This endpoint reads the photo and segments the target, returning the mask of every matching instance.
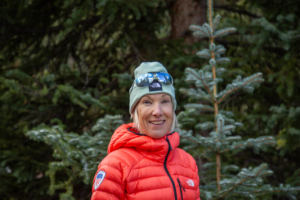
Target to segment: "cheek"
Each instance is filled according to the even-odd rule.
[[[141,129],[145,129],[147,124],[148,119],[147,110],[143,108],[140,108],[136,111],[138,112],[138,116],[139,124]]]
[[[145,124],[146,118],[145,119],[144,115],[139,115],[139,119],[140,125],[144,126],[143,125]]]
[[[166,117],[172,121],[173,117],[173,108],[171,107],[167,107],[165,111],[165,113]]]

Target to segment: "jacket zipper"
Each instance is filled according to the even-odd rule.
[[[177,182],[178,182],[180,188],[181,200],[183,200],[183,194],[182,190],[185,191],[185,188],[182,186],[179,178],[177,178]]]
[[[171,147],[168,137],[166,137],[166,140],[168,144],[168,151],[165,158],[164,163],[164,168],[172,184],[174,193],[175,200],[177,200],[177,194],[175,184],[167,168],[167,161],[169,154],[171,150]]]

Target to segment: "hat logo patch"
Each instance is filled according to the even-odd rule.
[[[162,85],[159,81],[155,80],[149,85],[149,91],[162,91]]]
[[[94,190],[97,190],[104,179],[104,178],[106,174],[104,171],[99,171],[96,176],[96,178],[94,184]]]

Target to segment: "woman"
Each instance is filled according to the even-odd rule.
[[[168,73],[164,66],[158,62],[145,62],[135,69],[135,79],[130,90],[130,105],[129,110],[134,123],[124,124],[117,128],[112,137],[108,149],[108,154],[101,162],[94,178],[92,200],[126,199],[143,200],[153,199],[166,200],[172,199],[179,200],[191,200],[200,199],[198,170],[195,161],[190,154],[179,148],[179,134],[174,131],[176,120],[175,110],[176,106],[175,94],[172,77]]]

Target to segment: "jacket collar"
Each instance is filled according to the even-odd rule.
[[[110,143],[108,147],[108,153],[116,150],[122,148],[133,148],[135,149],[146,157],[155,160],[163,161],[168,151],[169,146],[166,140],[168,137],[171,147],[171,149],[175,149],[179,145],[180,139],[179,134],[176,132],[171,133],[161,138],[157,139],[152,138],[146,135],[140,134],[133,126],[133,122],[128,124],[124,124],[117,128],[112,137]]]

